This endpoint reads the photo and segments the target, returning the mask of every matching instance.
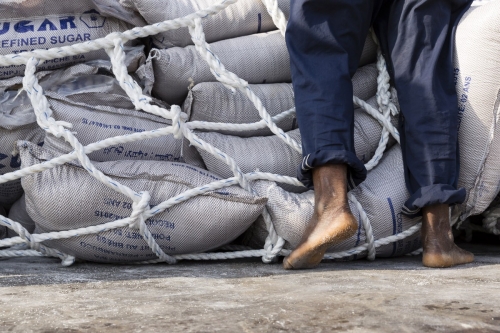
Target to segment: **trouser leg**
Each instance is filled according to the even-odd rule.
[[[352,99],[353,93],[351,79],[357,69],[366,37],[373,18],[384,0],[291,0],[291,12],[286,35],[287,46],[290,54],[292,78],[295,96],[298,123],[301,133],[304,159],[299,171],[299,179],[307,186],[312,188],[312,169],[321,165],[345,163],[348,167],[349,184],[354,187],[366,178],[366,170],[363,164],[355,155],[353,134],[354,116]]]
[[[417,214],[422,207],[434,204],[456,204],[464,201],[466,193],[464,189],[456,189],[459,173],[458,126],[458,112],[453,73],[454,30],[462,14],[470,6],[471,0],[400,0],[385,5],[375,23],[375,30],[379,38],[397,91],[402,114],[400,122],[401,145],[405,168],[405,177],[410,196],[402,212],[409,215]]]

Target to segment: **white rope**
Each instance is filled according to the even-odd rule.
[[[94,234],[118,228],[132,228],[139,232],[157,258],[140,263],[152,263],[161,262],[174,263],[178,260],[214,260],[250,257],[261,257],[265,263],[273,262],[279,255],[286,255],[290,252],[283,249],[285,241],[276,231],[266,208],[262,214],[269,233],[263,250],[255,250],[242,247],[225,247],[226,252],[217,252],[177,255],[168,255],[163,252],[147,227],[145,221],[169,208],[199,195],[229,186],[237,185],[254,194],[250,181],[262,179],[299,186],[303,186],[296,178],[261,172],[243,174],[233,158],[193,134],[194,129],[245,131],[259,129],[267,127],[284,142],[298,152],[302,152],[302,146],[277,126],[276,122],[295,113],[295,107],[271,118],[260,99],[250,88],[247,82],[226,69],[217,56],[212,52],[204,34],[201,19],[218,13],[239,0],[224,0],[208,8],[183,17],[129,30],[121,33],[117,32],[96,40],[50,49],[0,56],[0,66],[26,65],[23,87],[32,103],[37,123],[47,134],[62,138],[72,146],[74,151],[34,165],[0,176],[0,184],[44,171],[75,160],[94,178],[115,191],[129,197],[133,204],[131,216],[122,219],[88,227],[32,235],[20,224],[0,215],[0,224],[16,232],[20,236],[0,240],[0,247],[12,247],[0,252],[0,257],[39,256],[49,256],[61,258],[63,265],[70,265],[75,261],[74,257],[43,245],[42,242]],[[187,26],[197,51],[207,63],[216,79],[232,90],[240,89],[252,102],[263,120],[250,124],[235,124],[213,123],[197,121],[185,123],[187,117],[176,104],[170,110],[151,104],[151,97],[144,95],[139,85],[127,72],[123,42],[152,35]],[[110,58],[114,75],[136,109],[170,120],[172,125],[155,130],[114,137],[83,146],[70,130],[71,124],[54,120],[46,97],[35,75],[36,68],[41,61],[79,54],[104,49]],[[149,209],[150,196],[148,192],[138,192],[110,178],[94,167],[87,154],[114,145],[159,137],[172,134],[175,138],[185,138],[193,145],[208,152],[228,165],[234,174],[232,178],[216,181],[209,184],[188,190]],[[380,161],[390,134],[399,142],[399,134],[390,121],[390,115],[397,111],[391,101],[390,85],[384,59],[379,50],[377,66],[379,72],[377,96],[379,111],[353,95],[353,101],[381,123],[383,130],[379,146],[373,158],[366,166],[371,169]],[[368,243],[350,250],[326,255],[326,259],[340,258],[367,251],[369,260],[375,259],[376,248],[404,238],[418,231],[420,226],[415,226],[404,232],[383,239],[375,240],[370,222],[365,211],[353,195],[349,193],[349,198],[358,208]],[[284,36],[287,23],[283,12],[279,9],[277,0],[262,0],[275,24]]]
[[[390,81],[390,76],[387,70],[387,66],[380,47],[378,47],[377,54],[377,67],[379,74],[377,78],[377,92],[376,96],[380,111],[386,120],[390,121],[390,114],[394,116],[399,112],[391,100]],[[387,146],[389,139],[389,131],[384,125],[382,129],[381,139],[372,159],[365,165],[366,169],[369,170],[373,169],[380,161]],[[373,38],[377,45],[379,45],[378,40],[372,29],[372,38]]]
[[[277,0],[262,0],[262,1],[266,7],[273,21],[273,22],[280,31],[283,36],[285,36],[286,29],[287,25],[287,21],[285,16],[283,12],[279,9],[278,2]]]

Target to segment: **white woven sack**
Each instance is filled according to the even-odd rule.
[[[240,124],[257,122],[261,120],[257,110],[254,105],[245,94],[238,90],[234,93],[219,82],[205,82],[198,84],[191,89],[183,105],[183,112],[187,113],[189,117],[189,121],[201,121],[219,123],[229,123]],[[275,83],[271,84],[256,84],[250,85],[250,89],[260,98],[267,111],[271,116],[275,116],[294,107],[294,95],[292,85],[288,83]],[[267,127],[260,129],[247,131],[215,130],[218,133],[243,137],[261,136],[272,135],[271,131]],[[288,131],[297,128],[296,115],[292,114],[275,123],[283,130]]]
[[[405,231],[419,222],[419,218],[410,219],[400,213],[403,206],[409,195],[405,187],[404,172],[400,147],[396,145],[387,152],[378,166],[368,173],[367,179],[351,192],[363,207],[371,223],[375,240],[387,237]],[[277,233],[286,240],[285,248],[292,249],[298,245],[313,214],[314,204],[314,192],[310,191],[300,194],[291,193],[284,190],[271,181],[256,181],[253,185],[254,189],[261,195],[269,198],[267,206]],[[377,256],[386,257],[401,255],[414,251],[421,247],[420,232],[416,234],[398,242],[383,246],[377,249]],[[350,200],[349,204],[352,212],[358,221],[358,232],[350,238],[330,248],[327,252],[345,251],[366,243],[366,234],[359,217],[359,212],[355,204]],[[245,234],[242,238],[245,244],[257,244],[264,242],[266,234],[262,231],[266,228],[262,220],[258,220]],[[365,257],[366,253],[357,256],[357,258]]]
[[[27,213],[26,208],[25,196],[23,193],[22,197],[13,204],[9,211],[8,218],[21,224],[29,233],[33,233],[35,230],[35,224],[33,220]],[[17,233],[10,229],[7,229],[7,237],[13,237],[18,236]]]
[[[453,216],[462,220],[471,215],[481,214],[489,205],[500,191],[500,139],[498,119],[500,108],[500,80],[498,75],[500,71],[500,1],[493,1],[481,6],[471,8],[464,16],[458,26],[456,36],[455,76],[460,116],[459,131],[460,155],[460,168],[459,187],[464,187],[467,191],[467,198],[464,204],[454,207]]]
[[[370,161],[379,145],[382,134],[382,125],[374,118],[361,108],[356,108],[354,111],[354,139],[356,155],[364,164]],[[374,96],[365,101],[371,106],[376,109],[378,109],[377,97]],[[397,141],[391,136],[389,136],[388,142],[386,147],[389,148],[393,146]],[[398,116],[391,116],[391,122],[393,126],[398,127]]]
[[[254,105],[245,94],[238,90],[234,93],[219,82],[207,82],[198,84],[191,89],[183,105],[183,111],[190,116],[190,121],[218,122],[239,124],[259,122],[261,119]],[[278,83],[274,84],[262,84],[250,85],[250,89],[260,98],[267,111],[271,116],[275,116],[294,107],[294,97],[292,85],[287,83]],[[372,64],[360,67],[352,79],[354,95],[365,100],[376,94],[378,69]],[[243,137],[272,135],[271,131],[267,127],[262,129],[247,131],[216,130],[218,133]],[[295,116],[291,115],[277,122],[278,127],[285,131],[295,129],[297,125]]]
[[[0,20],[5,19],[9,19],[33,17],[41,17],[53,15],[67,15],[83,13],[93,9],[98,11],[104,16],[116,18],[129,23],[135,26],[142,26],[146,24],[143,18],[131,8],[121,1],[115,0],[89,0],[67,1],[41,0],[2,0],[0,3]]]
[[[289,57],[284,38],[278,30],[273,32],[264,33],[224,40],[211,44],[211,50],[217,56],[227,69],[248,82],[252,84],[291,82],[291,78]],[[154,95],[170,104],[181,105],[188,93],[188,87],[203,82],[216,82],[217,80],[211,72],[209,66],[201,57],[193,45],[182,48],[176,47],[164,50],[153,50],[151,56],[154,75],[154,79],[153,91]],[[360,64],[362,66],[373,62],[376,57],[376,47],[372,47],[372,39],[367,39],[366,46]],[[145,65],[150,67],[150,62]]]
[[[65,69],[38,72],[36,76],[40,79],[40,84],[46,92],[55,91],[59,95],[71,98],[74,102],[89,101],[89,98],[93,103],[112,104],[116,107],[120,107],[133,109],[134,107],[126,94],[117,83],[115,78],[109,75],[111,68],[111,62],[103,60],[95,60],[90,62],[75,65]],[[14,77],[4,80],[0,80],[0,174],[4,174],[18,169],[20,165],[19,157],[14,153],[15,142],[19,140],[25,140],[42,145],[46,134],[36,123],[36,119],[29,99],[26,93],[16,91],[21,87],[22,77]],[[22,190],[20,180],[0,184],[0,205],[9,206],[22,196]],[[144,60],[141,47],[126,47],[129,52],[126,57],[126,63],[132,70]],[[186,152],[189,153],[190,148],[186,146]],[[203,165],[201,160],[198,165]]]
[[[302,155],[276,136],[243,138],[234,136],[230,136],[213,132],[196,133],[201,139],[211,144],[233,158],[244,173],[259,171],[294,177],[297,175],[297,170],[302,160]],[[378,146],[382,130],[381,124],[361,110],[355,110],[355,116],[354,139],[356,155],[365,163],[370,160]],[[229,166],[204,150],[198,149],[200,154],[208,170],[224,178],[232,178],[233,174]],[[286,133],[294,140],[301,142],[299,128]],[[303,189],[284,183],[282,186],[290,191],[299,191]],[[371,98],[370,103],[376,103],[375,98]]]
[[[264,197],[255,196],[236,185],[194,197],[152,217],[146,221],[148,228],[164,252],[168,254],[181,254],[207,251],[228,243],[244,232],[261,213],[267,201]],[[22,182],[26,195],[27,212],[33,217],[39,232],[68,230],[96,225],[130,216],[132,209],[132,204],[130,199],[99,182],[75,162],[64,165],[32,175],[24,177]],[[136,191],[148,191],[151,196],[150,205],[154,206],[187,190],[207,184],[220,178],[204,170],[180,163],[148,161],[95,162],[94,166],[105,174]],[[95,234],[45,242],[50,246],[81,259],[100,262],[126,262],[147,260],[156,258],[140,235],[138,231],[127,228],[119,228]],[[27,142],[21,142],[19,148],[24,168],[54,157],[51,153]]]
[[[18,16],[19,18],[0,19],[0,55],[4,55],[29,51],[37,49],[46,49],[94,40],[105,36],[113,32],[126,31],[130,26],[118,19],[101,16],[96,10],[85,13],[58,15],[46,15],[38,17],[32,17]],[[38,70],[51,70],[95,59],[109,59],[106,53],[103,49],[73,56],[67,56],[51,60],[44,61],[39,64]],[[24,71],[24,65],[0,66],[0,79],[23,75]],[[62,4],[58,2],[49,7],[56,7]],[[62,1],[66,3],[71,1]]]
[[[231,5],[222,12],[203,19],[203,28],[206,38],[209,43],[226,39],[274,30],[276,29],[272,19],[262,1],[258,0],[241,0]],[[202,9],[209,8],[220,1],[214,0],[132,0],[134,7],[144,18],[148,24],[152,24],[185,16]],[[153,47],[160,48],[168,48],[176,46],[182,47],[193,44],[187,27],[165,32],[152,37]],[[290,9],[290,0],[278,0],[278,5],[288,19]]]
[[[67,1],[41,0],[2,0],[0,3],[0,20],[34,17],[40,17],[52,15],[58,15],[80,13],[95,9],[94,1],[90,0]]]
[[[35,143],[42,144],[46,133],[37,125],[33,111],[26,94],[22,94],[16,98],[17,91],[0,92],[0,175],[14,171],[19,169],[20,165],[19,156],[14,153],[16,140],[28,140]],[[16,180],[0,184],[0,205],[7,208],[22,196],[21,180]],[[10,85],[20,84],[21,78],[16,78],[17,80],[11,79],[6,82],[0,81],[0,91],[8,89]]]
[[[143,17],[136,10],[133,6],[125,1],[121,0],[92,0],[96,9],[103,15],[105,16],[117,18],[134,26],[138,27],[143,26],[147,24]]]
[[[36,123],[36,119],[29,99],[25,91],[18,93],[17,89],[22,85],[22,77],[14,77],[0,81],[0,174],[4,174],[19,169],[20,163],[19,156],[14,153],[15,142],[19,140],[27,140],[42,145],[44,140],[45,133]],[[61,90],[61,93],[70,93],[66,86],[73,81],[90,74],[96,74],[102,67],[85,64],[80,64],[64,70],[48,71],[38,72],[37,75],[40,80],[40,84],[45,88],[51,88],[57,90]],[[0,206],[9,206],[21,197],[22,191],[20,180],[0,184]]]
[[[79,89],[88,92],[92,85],[96,91],[103,92],[117,91],[117,84],[112,72],[112,66],[110,60],[97,59],[56,70],[37,71],[35,74],[44,90],[51,90],[65,96],[77,94]],[[124,46],[125,56],[124,62],[127,68],[128,72],[134,72],[145,62],[144,45],[136,46]],[[10,90],[22,89],[22,76],[17,76],[0,80],[0,93]],[[15,100],[19,102],[20,99],[30,105],[25,92],[21,92]]]
[[[54,91],[54,85],[69,82],[75,79],[75,76],[92,75],[100,74],[105,75],[112,76],[112,65],[109,59],[97,59],[82,63],[81,63],[56,70],[40,71],[36,72],[38,79],[44,79],[39,82],[45,89],[51,89]],[[146,59],[143,45],[139,45],[135,46],[124,46],[125,56],[124,62],[129,73],[135,72],[140,66],[144,64]],[[48,84],[49,81],[54,83]],[[44,86],[43,82],[47,82]]]
[[[67,122],[73,125],[71,130],[76,132],[76,137],[81,144],[85,145],[112,137],[163,128],[171,126],[171,121],[161,117],[135,110],[128,97],[115,94],[85,93],[67,98],[47,91],[46,95],[52,110],[54,119]],[[108,147],[88,154],[90,159],[96,161],[137,160],[144,161],[148,160],[178,162],[184,162],[182,154],[194,154],[189,160],[194,165],[203,166],[202,160],[196,159],[197,155],[194,147],[186,146],[183,151],[183,139],[175,139],[172,134],[156,138],[130,142]],[[73,148],[61,138],[57,138],[52,135],[46,135],[45,148],[62,153],[72,152]]]

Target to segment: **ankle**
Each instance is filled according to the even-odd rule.
[[[350,208],[347,200],[342,199],[324,200],[324,198],[319,199],[321,200],[316,201],[315,206],[316,213],[320,216],[327,214],[338,214],[346,212],[350,212]]]

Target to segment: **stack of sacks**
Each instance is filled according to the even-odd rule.
[[[254,30],[256,12],[261,13],[263,5],[260,1],[246,0],[237,3],[218,15],[203,20],[204,33],[212,51],[228,70],[250,83],[250,88],[260,99],[271,116],[276,116],[294,107],[294,99],[291,78],[289,57],[284,38],[276,29],[267,13],[261,17],[262,21],[258,31]],[[197,52],[187,29],[175,30],[154,37],[152,42],[155,48],[146,63],[138,72],[148,92],[171,105],[176,104],[182,106],[190,121],[220,123],[245,124],[257,122],[261,119],[253,103],[240,91],[233,92],[217,81],[207,64]],[[266,126],[260,129],[248,131],[220,130],[196,133],[201,139],[211,144],[233,158],[245,174],[256,170],[295,177],[297,168],[302,158],[300,154],[272,133]],[[370,35],[366,40],[358,71],[353,78],[354,95],[369,101],[370,105],[378,109],[375,96],[377,90],[376,45]],[[365,162],[370,160],[379,144],[383,126],[360,109],[355,109],[355,145],[357,156]],[[159,13],[151,1],[129,0],[149,23],[185,15],[214,3],[214,1],[188,0],[167,4],[176,10]],[[202,149],[197,149],[200,155],[186,154],[186,162],[200,166],[200,157],[208,170],[224,178],[232,177],[233,173],[227,165]],[[292,114],[277,121],[277,125],[299,143],[301,141],[296,116]],[[279,184],[287,191],[302,192],[304,188],[283,184]],[[279,1],[279,6],[288,18],[289,1]],[[391,122],[396,125],[397,121],[394,117]],[[395,144],[392,139],[388,146]],[[234,29],[225,28],[235,25]]]
[[[183,105],[183,110],[189,117],[189,121],[201,121],[219,123],[228,123],[241,124],[257,122],[261,120],[257,110],[246,94],[238,90],[234,92],[228,89],[220,82],[207,82],[198,84],[191,89]],[[253,84],[249,87],[261,100],[268,113],[272,116],[276,116],[285,111],[294,107],[294,97],[292,83],[275,83],[273,84]],[[376,82],[378,73],[375,65],[371,64],[359,68],[352,80],[354,94],[363,100],[367,100],[376,94],[377,86]],[[264,136],[273,135],[269,128],[265,127],[261,129],[246,131],[214,130],[218,133],[243,137]],[[294,114],[277,122],[278,127],[285,131],[289,131],[298,127]]]
[[[297,169],[302,160],[302,155],[287,144],[277,136],[238,137],[238,132],[223,134],[215,132],[202,132],[196,133],[200,138],[232,157],[244,173],[252,172],[256,170],[287,176],[296,177]],[[354,120],[354,138],[356,155],[365,163],[371,159],[378,146],[382,132],[382,127],[380,123],[361,109],[356,109]],[[227,164],[201,148],[197,148],[208,170],[217,174],[224,178],[232,177],[233,173]],[[220,119],[208,118],[215,122],[245,122],[247,115],[254,115],[253,118],[258,117],[257,111],[252,109],[254,104],[249,103],[251,107],[241,110],[223,112],[219,110]],[[299,129],[291,129],[295,122],[289,119],[280,124],[283,130],[290,130],[287,134],[297,142],[301,142]],[[212,103],[204,99],[207,110],[217,111],[216,105],[220,100],[216,94],[211,98]],[[277,100],[263,98],[264,105],[270,105],[272,110],[276,109],[272,105],[283,103]],[[224,98],[231,97],[229,105],[234,105],[240,100],[238,96],[228,93]],[[304,190],[291,185],[281,185],[288,190],[294,192]],[[367,100],[371,106],[377,108],[376,96]],[[358,85],[354,82],[355,92],[366,98],[361,90],[357,91]],[[392,117],[392,124],[397,126],[397,117]],[[197,115],[196,110],[192,108],[191,118]],[[198,159],[191,161],[187,159],[188,163],[199,163]],[[389,141],[389,147],[396,143],[393,139]],[[374,92],[370,90],[365,92],[369,95]],[[249,122],[259,120],[252,118]],[[248,132],[241,132],[241,134],[248,134]],[[218,85],[214,83],[205,85]],[[266,133],[271,131],[264,129]]]
[[[126,196],[105,185],[93,177],[78,162],[71,162],[42,172],[24,177],[21,183],[26,192],[25,198],[28,215],[33,218],[39,233],[66,230],[98,225],[130,216],[132,212],[132,201]],[[180,254],[193,253],[211,250],[228,243],[244,232],[260,215],[267,201],[265,197],[251,194],[237,186],[231,186],[223,189],[211,191],[178,204],[149,218],[145,222],[153,237],[166,254]],[[192,188],[199,187],[220,179],[209,172],[183,163],[130,160],[126,161],[95,162],[94,166],[112,179],[139,192],[147,191],[151,194],[150,206],[154,207],[163,201],[176,196]],[[100,262],[129,262],[156,259],[156,256],[137,230],[125,227],[103,231],[97,234],[81,235],[66,239],[47,241],[45,244],[81,259]],[[23,168],[52,159],[57,155],[50,151],[28,142],[18,142]]]
[[[211,43],[222,40],[259,33],[271,31],[276,29],[272,19],[262,1],[258,0],[241,0],[229,6],[223,11],[215,15],[209,16],[203,19],[202,23],[207,42]],[[185,16],[193,13],[199,10],[207,8],[219,2],[214,0],[178,0],[174,1],[166,0],[123,0],[119,2],[124,6],[128,7],[140,13],[148,24],[152,24]],[[180,29],[168,31],[152,37],[152,45],[156,48],[163,49],[173,47],[183,47],[193,44],[192,40],[187,28],[180,28]],[[290,9],[290,0],[278,0],[278,6],[284,13],[286,18],[288,18]]]
[[[452,209],[453,219],[460,219],[483,212],[500,190],[500,140],[497,134],[500,83],[495,76],[500,70],[499,0],[468,10],[457,30],[456,75],[460,115],[460,144],[461,166],[459,186],[467,189],[467,202]],[[255,181],[253,185],[256,193],[250,193],[236,186],[214,191],[195,197],[147,219],[146,223],[163,250],[170,255],[210,250],[229,242],[251,227],[243,239],[249,244],[262,243],[267,233],[258,217],[266,203],[278,234],[286,240],[286,248],[296,247],[313,212],[313,192],[291,193],[300,189],[267,181]],[[205,31],[212,50],[229,70],[247,81],[273,117],[294,106],[288,55],[283,37],[278,31],[262,32],[273,28],[260,1],[242,0],[228,10],[204,21]],[[243,124],[259,121],[258,112],[240,91],[232,92],[217,81],[191,44],[186,28],[155,36],[154,43],[159,48],[137,72],[146,90],[151,89],[160,100],[152,102],[163,107],[173,104],[182,105],[191,122],[198,121]],[[0,193],[15,193],[0,204],[6,209],[16,201],[13,207],[26,207],[28,215],[15,217],[31,230],[34,224],[42,232],[66,230],[100,224],[130,216],[132,206],[131,200],[97,181],[76,160],[49,170],[23,178],[24,198],[17,182],[2,185],[14,188]],[[227,166],[206,152],[189,146],[170,136],[113,146],[88,154],[99,171],[137,191],[150,191],[152,207],[189,189],[233,176]],[[79,65],[66,70],[72,75],[71,83],[64,83],[65,72],[52,73],[45,78],[43,72],[38,73],[42,85],[48,86],[47,97],[55,119],[72,123],[76,136],[84,145],[113,136],[162,128],[170,125],[170,120],[137,111],[109,73],[109,68],[99,61],[91,65]],[[1,173],[40,163],[72,150],[63,140],[44,133],[36,125],[23,94],[16,98],[20,78],[14,77],[0,82],[2,117],[0,123],[6,133],[0,136]],[[390,147],[378,166],[369,172],[367,180],[351,192],[361,204],[372,225],[376,239],[400,233],[418,224],[418,219],[410,219],[399,213],[408,195],[405,185],[400,146]],[[232,131],[196,132],[199,137],[233,157],[244,172],[260,171],[294,176],[302,156],[266,129],[245,132]],[[157,258],[136,230],[123,228],[95,234],[51,241],[46,244],[83,259],[105,262],[136,261]],[[181,9],[158,12],[158,4],[149,1],[123,0],[119,4],[142,14],[148,23],[184,15],[214,3],[190,0],[170,2],[164,6]],[[357,156],[366,163],[371,158],[378,145],[382,131],[381,125],[361,110],[355,109],[355,145]],[[368,38],[358,72],[353,79],[354,93],[376,107],[376,86],[375,49],[373,41]],[[401,255],[421,247],[417,232],[409,238],[378,248],[377,254],[383,256]],[[358,233],[330,250],[347,250],[366,242],[365,231],[360,222]],[[295,117],[289,116],[278,120],[278,125],[299,143],[300,136]],[[36,32],[51,30],[50,20],[38,23]],[[112,13],[113,0],[95,1]],[[20,159],[12,153],[14,140],[28,140],[17,143]],[[352,213],[360,220],[361,211],[350,201]],[[227,28],[233,24],[240,26],[240,31]],[[3,23],[0,27],[9,30],[13,25]],[[22,208],[15,208],[9,214],[21,213]],[[31,25],[23,22],[17,28]],[[18,130],[13,140],[8,137]],[[205,165],[208,171],[196,167]]]
[[[102,74],[103,70],[111,70],[101,66],[100,72],[80,79],[75,79],[71,82],[56,89],[50,89],[45,92],[55,120],[67,122],[73,125],[71,130],[75,132],[75,136],[83,146],[109,138],[140,132],[155,130],[171,126],[171,120],[141,111],[136,110],[130,99],[119,85],[117,80],[108,72],[106,76]],[[92,152],[87,156],[93,161],[142,160],[184,162],[183,154],[188,156],[194,165],[202,166],[203,162],[199,158],[194,147],[183,147],[183,139],[174,139],[173,135],[165,135],[157,138],[123,143]],[[62,154],[70,152],[74,149],[62,138],[57,138],[52,135],[47,135],[45,139],[45,148]],[[153,98],[151,103],[167,110],[170,106],[159,100]],[[89,83],[76,91],[73,82],[84,80]],[[100,80],[104,80],[102,85]]]
[[[32,106],[26,92],[17,92],[22,86],[22,77],[18,76],[0,81],[0,174],[8,173],[19,169],[20,163],[19,157],[15,151],[15,142],[19,140],[26,140],[41,145],[45,142],[45,132],[38,126]],[[90,62],[73,66],[66,69],[51,71],[43,71],[36,74],[42,87],[49,93],[57,94],[63,98],[70,96],[76,100],[90,93],[98,91],[100,94],[109,96],[114,91],[121,91],[121,98],[127,98],[125,94],[117,84],[115,79],[111,75],[111,62],[103,60],[95,60]],[[0,206],[7,208],[22,196],[20,180],[0,184]],[[135,70],[144,60],[143,45],[134,47],[127,47],[126,65],[130,71]]]
[[[132,207],[131,200],[93,178],[78,162],[74,161],[65,165],[23,178],[21,182],[26,195],[13,206],[18,213],[14,216],[30,231],[35,224],[37,233],[65,230],[95,225],[124,218],[130,215]],[[248,228],[261,213],[268,199],[251,194],[235,185],[196,197],[147,219],[146,224],[163,251],[169,254],[183,254],[211,250],[231,242]],[[88,154],[94,165],[107,176],[137,191],[148,191],[152,197],[150,202],[152,206],[192,188],[202,186],[221,178],[210,172],[182,163],[182,140],[177,140],[170,135],[152,139],[133,142],[110,147]],[[170,120],[134,110],[131,103],[116,84],[113,89],[105,93],[80,91],[72,96],[63,96],[51,91],[45,92],[55,119],[72,123],[76,138],[84,145],[114,136],[162,128],[170,125]],[[148,260],[157,258],[137,230],[122,228],[91,235],[44,243],[81,259],[102,262],[124,262]],[[43,149],[31,143],[18,142],[23,167],[31,166],[72,150],[62,139],[47,135]],[[194,147],[184,147],[184,154],[188,153]],[[27,214],[23,214],[22,208],[26,208]],[[165,108],[161,102],[153,101]]]
[[[46,49],[86,42],[104,37],[113,32],[120,32],[130,29],[132,26],[116,17],[126,16],[124,8],[122,12],[114,11],[115,16],[103,16],[98,10],[102,6],[102,0],[65,1],[57,2],[50,0],[25,0],[23,1],[9,1],[0,3],[0,55],[14,54],[41,49]],[[72,56],[65,56],[56,59],[43,61],[38,65],[38,70],[52,70],[96,59],[109,59],[104,49]],[[13,65],[0,67],[0,79],[23,75],[24,71],[24,66]]]
[[[218,58],[225,68],[251,84],[278,83],[291,82],[290,63],[285,41],[279,30],[266,33],[262,33],[215,42],[211,44],[211,50]],[[189,87],[204,82],[218,82],[211,72],[209,66],[201,57],[193,45],[185,47],[174,47],[167,49],[152,50],[151,60],[144,65],[150,69],[144,70],[146,76],[144,80],[151,82],[153,95],[171,104],[181,105],[189,92]],[[365,44],[365,48],[360,62],[360,66],[372,63],[376,57],[376,47],[372,39],[368,38]]]
[[[171,126],[171,120],[140,111],[135,110],[129,98],[119,93],[104,93],[93,92],[81,93],[67,98],[49,91],[46,94],[53,113],[53,118],[59,121],[65,121],[73,124],[72,131],[76,132],[75,136],[83,146],[91,143],[113,137],[147,131],[155,130]],[[194,147],[186,146],[183,151],[183,139],[174,139],[173,135],[164,135],[156,138],[117,144],[88,154],[89,158],[94,161],[141,160],[184,162],[184,156],[188,156],[191,161],[193,165],[203,165],[200,159],[197,163],[197,155]],[[45,140],[45,148],[62,153],[72,152],[73,148],[61,138],[57,138],[48,134]],[[162,102],[156,101],[157,106],[167,108]],[[190,152],[195,157],[189,157]]]
[[[58,64],[52,66],[47,62],[41,64],[37,75],[48,101],[54,120],[73,124],[71,129],[81,144],[86,145],[107,138],[169,127],[170,120],[135,110],[130,100],[111,74],[109,61],[99,60],[108,58],[102,50],[91,54],[51,62]],[[96,180],[76,161],[38,174],[25,177],[20,181],[1,184],[15,188],[2,205],[2,216],[10,207],[9,217],[19,222],[30,232],[43,232],[64,230],[100,224],[130,215],[132,202]],[[241,188],[234,186],[197,197],[148,219],[146,223],[164,251],[173,254],[207,251],[228,243],[244,232],[260,215],[267,199],[249,193]],[[138,191],[150,191],[152,206],[191,188],[207,184],[221,178],[204,170],[181,163],[190,152],[196,152],[193,147],[183,146],[183,141],[167,136],[111,146],[88,155],[97,168],[112,178]],[[12,146],[17,141],[19,145],[8,154],[10,171],[39,163],[73,150],[63,139],[46,133],[38,127],[29,100],[24,92],[16,97],[22,77],[23,68],[11,68],[17,72],[4,73],[5,111],[3,115],[11,120],[12,126],[4,130],[10,135],[3,136],[2,148]],[[44,35],[30,38],[38,38],[40,47],[49,47],[43,43],[57,42],[53,47],[103,37],[111,32],[126,30],[129,26],[121,21],[102,16],[96,10],[108,15],[117,10],[122,14],[113,16],[130,21],[124,17],[134,11],[120,9],[122,4],[111,0],[92,0],[93,10],[77,15],[62,6],[60,16],[45,17],[41,6],[28,12],[42,17],[41,21],[22,19],[15,25],[17,33],[36,33],[77,28],[76,19],[94,32],[103,31],[102,35],[82,32],[75,37]],[[125,228],[107,233],[62,241],[46,242],[51,246],[84,259],[108,262],[145,260],[157,257],[135,230]],[[13,17],[26,17],[26,6],[33,3],[27,0],[24,4],[8,7]],[[43,70],[58,68],[89,59],[97,59],[61,71],[47,72]],[[142,61],[130,61],[128,71],[135,71]],[[170,107],[167,103],[153,99],[152,103],[164,108]],[[80,213],[76,207],[68,206],[68,200],[83,208]],[[73,11],[78,12],[87,2],[81,2]],[[76,199],[71,196],[79,192],[82,196]],[[34,133],[21,132],[26,127]],[[190,160],[195,165],[197,153]],[[5,53],[26,51],[13,49]],[[59,192],[66,200],[56,197]],[[8,29],[11,24],[5,23],[3,27]],[[200,218],[208,223],[200,225]],[[76,213],[81,220],[73,219]],[[57,18],[59,26],[53,24]],[[64,212],[71,212],[72,218]],[[15,236],[10,230],[8,236]]]
[[[190,121],[242,124],[260,121],[260,117],[252,102],[240,91],[232,92],[216,80],[209,67],[193,46],[187,29],[170,31],[155,37],[155,42],[160,49],[154,49],[145,65],[138,72],[145,86],[151,88],[152,95],[170,104],[182,105]],[[250,87],[262,101],[271,116],[276,116],[294,107],[294,100],[291,82],[290,63],[285,41],[268,16],[263,16],[269,31],[253,34],[251,29],[246,29],[254,18],[254,12],[262,13],[263,4],[259,1],[244,0],[230,6],[228,10],[204,21],[205,34],[212,51],[227,69],[250,83]],[[245,173],[257,170],[295,177],[301,158],[299,154],[264,127],[258,130],[244,131],[217,130],[213,132],[199,133],[200,138],[233,157]],[[376,44],[368,36],[360,62],[360,67],[353,79],[354,94],[366,100],[374,96],[377,89],[377,70],[374,62],[376,58]],[[357,111],[356,123],[363,123],[356,128],[357,153],[363,160],[368,161],[377,147],[380,137],[371,135],[381,133],[380,123]],[[149,23],[186,14],[214,3],[213,1],[189,0],[168,4],[176,10],[159,15],[148,1],[130,0]],[[208,170],[224,177],[231,177],[232,173],[225,164],[204,151],[200,150],[201,156]],[[278,120],[277,125],[300,142],[300,136],[294,114]],[[287,17],[289,10],[289,1],[282,1],[278,4]],[[192,161],[186,158],[186,162],[199,164],[200,156],[190,155],[196,158]],[[237,24],[239,29],[223,29]],[[299,190],[292,186],[287,189]],[[238,25],[239,21],[247,23]]]

